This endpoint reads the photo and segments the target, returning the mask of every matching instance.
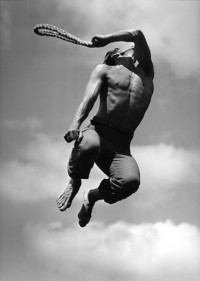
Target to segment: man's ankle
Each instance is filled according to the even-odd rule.
[[[94,204],[98,201],[103,199],[98,189],[91,189],[88,194],[88,199],[91,204]]]
[[[77,178],[72,178],[70,181],[71,184],[75,187],[80,187],[82,182],[81,183],[81,179]]]

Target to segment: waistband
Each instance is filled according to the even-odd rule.
[[[106,120],[97,116],[94,116],[91,120],[91,124],[94,125],[102,125],[108,128],[114,129],[114,130],[124,134],[125,135],[131,139],[132,139],[134,134],[128,130],[121,128],[114,124],[109,122]]]

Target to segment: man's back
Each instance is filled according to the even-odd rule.
[[[141,121],[147,109],[150,102],[153,91],[153,84],[152,79],[146,76],[143,70],[139,65],[135,68],[132,71],[122,65],[110,66],[105,65],[101,67],[103,67],[106,73],[104,83],[102,89],[100,93],[100,105],[99,110],[96,116],[100,117],[104,119],[109,122],[114,124],[120,128],[126,129],[129,131],[134,132],[134,131]]]

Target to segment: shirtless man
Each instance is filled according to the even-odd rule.
[[[71,178],[67,187],[57,200],[57,204],[60,211],[64,211],[71,206],[72,201],[79,190],[81,183],[81,179],[88,179],[90,171],[94,163],[109,177],[101,182],[98,188],[89,190],[84,192],[83,205],[78,215],[80,227],[84,227],[90,220],[94,204],[99,200],[103,200],[108,203],[112,204],[127,197],[136,192],[140,184],[140,172],[137,164],[130,152],[130,143],[135,130],[142,120],[151,100],[153,92],[153,86],[154,70],[149,48],[143,33],[139,30],[127,30],[118,32],[108,35],[98,35],[92,38],[92,42],[98,47],[102,47],[110,43],[119,41],[132,42],[134,46],[124,48],[116,48],[106,54],[103,64],[98,65],[92,72],[82,101],[65,136],[65,141],[70,142],[76,139],[68,164],[68,173]],[[88,115],[97,99],[100,95],[100,103],[98,111],[87,128],[79,130],[82,123]]]

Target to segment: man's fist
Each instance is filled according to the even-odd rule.
[[[79,130],[68,130],[64,136],[64,138],[68,143],[78,138],[79,136]]]
[[[91,40],[95,47],[103,47],[107,45],[109,43],[107,39],[107,36],[103,35],[97,35],[93,37],[92,40]]]

